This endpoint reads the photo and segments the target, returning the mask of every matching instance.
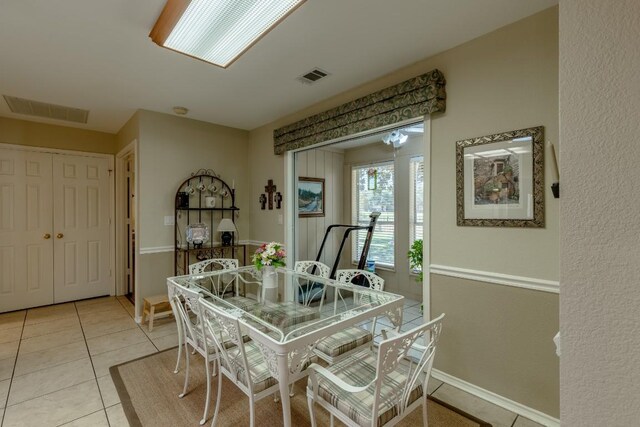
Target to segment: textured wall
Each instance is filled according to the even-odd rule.
[[[638,329],[640,301],[640,222],[637,215],[640,210],[640,167],[640,144],[637,139],[640,134],[640,2],[636,0],[603,1],[599,0],[563,0],[560,4],[560,98],[561,176],[561,322],[562,344],[561,371],[561,420],[567,426],[638,426],[640,418],[640,336]]]

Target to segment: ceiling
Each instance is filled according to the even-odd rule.
[[[242,129],[253,129],[332,96],[557,4],[557,0],[309,0],[225,70],[157,46],[147,37],[164,5],[165,0],[0,0],[0,94],[90,110],[88,123],[81,125],[11,113],[6,103],[0,97],[0,116],[45,122],[116,133],[138,108],[171,114],[173,105],[189,108],[187,117]],[[328,71],[331,75],[313,85],[303,85],[295,79],[315,67]]]

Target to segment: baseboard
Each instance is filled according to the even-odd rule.
[[[483,282],[501,285],[528,289],[553,293],[559,293],[559,282],[550,280],[504,274],[500,273],[476,270],[462,268],[442,265],[431,264],[430,269],[430,273],[435,274],[466,279]]]
[[[432,373],[432,377],[496,405],[543,425],[550,427],[560,427],[560,420],[544,413],[477,386],[433,368]]]

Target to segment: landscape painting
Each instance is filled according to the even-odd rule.
[[[324,198],[324,179],[322,178],[299,177],[298,182],[298,207],[299,217],[319,217],[324,216],[325,201]]]

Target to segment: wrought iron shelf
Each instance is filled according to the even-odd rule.
[[[235,207],[221,208],[176,208],[176,210],[181,211],[235,211],[239,210],[239,208],[234,206]]]

